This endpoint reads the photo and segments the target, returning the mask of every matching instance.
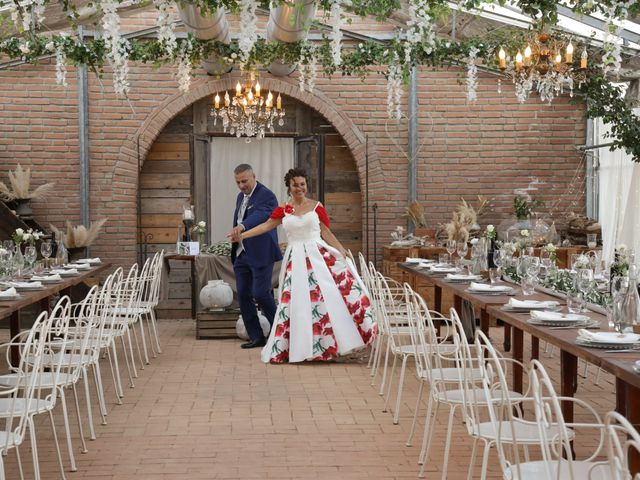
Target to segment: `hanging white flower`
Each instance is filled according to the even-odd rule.
[[[6,5],[9,9],[12,21],[17,26],[21,25],[23,30],[28,31],[42,24],[45,19],[45,0],[12,0]]]
[[[300,58],[298,63],[299,77],[299,88],[301,92],[307,91],[311,92],[314,90],[317,77],[317,63],[315,55],[315,50],[310,46],[307,48],[302,48]]]
[[[396,52],[394,55],[394,62],[388,66],[387,81],[387,110],[388,118],[399,121],[402,114],[401,105],[402,93],[402,70],[399,64],[399,58]]]
[[[434,20],[429,14],[429,6],[427,0],[411,0],[409,4],[409,19],[407,22],[408,29],[406,32],[406,39],[404,47],[405,51],[405,63],[410,63],[412,50],[418,43],[422,44],[423,48],[427,54],[431,53],[435,45],[436,35],[434,29]]]
[[[156,25],[158,28],[158,40],[163,44],[168,55],[172,55],[177,46],[174,23],[171,17],[171,7],[174,1],[170,0],[154,0],[154,5],[158,11],[158,15],[156,19]]]
[[[129,68],[128,61],[128,52],[129,42],[120,35],[120,18],[117,12],[117,8],[120,3],[116,0],[102,0],[101,4],[103,12],[102,22],[103,32],[103,37],[107,47],[107,58],[112,66],[114,78],[113,79],[115,93],[121,96],[125,96],[129,93],[130,85],[128,79]]]
[[[179,89],[182,93],[187,93],[190,89],[192,77],[193,66],[191,62],[190,56],[193,46],[190,41],[185,41],[181,46],[180,52],[178,56],[178,67],[176,75]]]
[[[65,87],[69,86],[68,85],[66,80],[67,70],[66,64],[67,56],[65,51],[63,45],[59,44],[55,49],[56,53],[56,83]]]
[[[253,0],[240,0],[239,4],[240,8],[240,36],[238,44],[241,51],[241,60],[244,64],[248,59],[250,54],[258,38],[256,30],[257,18],[256,12],[257,2]]]
[[[467,60],[467,98],[468,102],[476,102],[477,98],[477,72],[476,59],[478,51],[477,47],[471,47],[469,53]]]
[[[604,75],[610,74],[618,77],[622,62],[622,38],[619,36],[622,22],[627,18],[627,9],[626,4],[620,5],[621,13],[617,18],[615,15],[615,7],[611,7],[607,13],[607,20],[604,29],[605,33],[603,47],[604,53],[602,57],[602,67]]]
[[[338,67],[341,63],[341,51],[342,31],[343,21],[340,0],[332,0],[330,14],[330,24],[332,28],[330,40],[333,62]]]

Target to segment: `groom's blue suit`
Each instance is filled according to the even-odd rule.
[[[238,298],[241,312],[247,332],[251,340],[259,340],[263,338],[263,333],[260,326],[255,305],[257,303],[268,320],[273,325],[276,307],[271,291],[273,264],[282,259],[278,243],[276,229],[258,236],[243,240],[243,249],[237,257],[236,254],[239,244],[233,242],[231,254],[236,279]],[[238,223],[238,216],[244,197],[242,192],[238,194],[233,221],[234,228],[241,222],[245,232],[266,221],[278,204],[276,195],[258,181],[249,199],[242,219]]]

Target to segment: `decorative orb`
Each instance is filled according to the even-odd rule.
[[[249,336],[248,336],[241,314],[237,320],[236,327],[236,332],[239,338],[243,340],[249,340]],[[260,312],[258,312],[258,316],[263,333],[266,338],[269,334],[271,326],[269,322],[265,316]]]
[[[207,284],[201,290],[199,296],[200,302],[204,308],[210,309],[211,308],[223,308],[231,305],[233,298],[233,292],[230,286],[222,280],[209,280]]]

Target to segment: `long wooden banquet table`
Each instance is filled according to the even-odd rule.
[[[398,266],[412,277],[428,277],[435,287],[435,310],[441,311],[441,303],[442,289],[449,289],[454,296],[454,307],[459,311],[462,299],[467,300],[480,310],[482,330],[487,334],[491,320],[501,320],[505,325],[505,350],[512,350],[513,359],[524,361],[524,331],[531,336],[531,357],[537,359],[539,355],[539,343],[541,339],[560,349],[560,395],[571,398],[577,390],[578,381],[577,362],[580,358],[599,367],[615,376],[616,380],[616,410],[623,415],[640,431],[640,375],[633,370],[633,365],[636,360],[640,360],[640,351],[624,353],[620,352],[612,353],[602,349],[589,348],[576,344],[577,328],[556,328],[534,325],[527,322],[531,315],[527,312],[515,312],[503,308],[510,298],[525,299],[520,288],[514,284],[515,296],[500,295],[490,296],[467,292],[468,284],[447,282],[442,276],[430,275],[427,269],[418,268],[414,265],[405,263]],[[523,369],[518,367],[513,369],[513,389],[519,392],[523,391]],[[609,330],[606,316],[590,310],[587,316],[599,322],[601,331]],[[538,292],[525,298],[531,300],[553,300],[565,303],[563,299],[543,293]],[[633,472],[640,472],[640,456],[631,449],[629,462]],[[566,422],[573,422],[573,402],[563,402],[562,407]]]
[[[19,291],[20,298],[12,301],[4,301],[0,302],[0,319],[9,319],[10,337],[12,338],[21,331],[20,313],[22,309],[38,303],[42,310],[49,310],[49,301],[50,297],[58,293],[64,294],[69,294],[72,287],[84,282],[111,267],[111,263],[103,263],[96,265],[92,265],[89,270],[80,270],[77,275],[69,277],[63,277],[62,281],[51,284],[44,284],[42,289],[35,290]],[[17,364],[16,357],[11,359]],[[17,354],[19,352],[15,351],[13,353]]]

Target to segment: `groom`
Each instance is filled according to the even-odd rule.
[[[278,204],[276,197],[273,192],[257,181],[251,166],[247,164],[240,164],[234,170],[235,180],[240,190],[236,202],[233,223],[234,229],[228,234],[232,242],[231,257],[236,278],[238,299],[243,320],[250,340],[240,346],[246,349],[264,346],[266,342],[258,317],[255,303],[259,305],[270,324],[273,324],[276,307],[271,291],[272,274],[274,262],[281,260],[282,256],[278,244],[276,230],[248,239],[240,240],[240,234],[266,221]]]

